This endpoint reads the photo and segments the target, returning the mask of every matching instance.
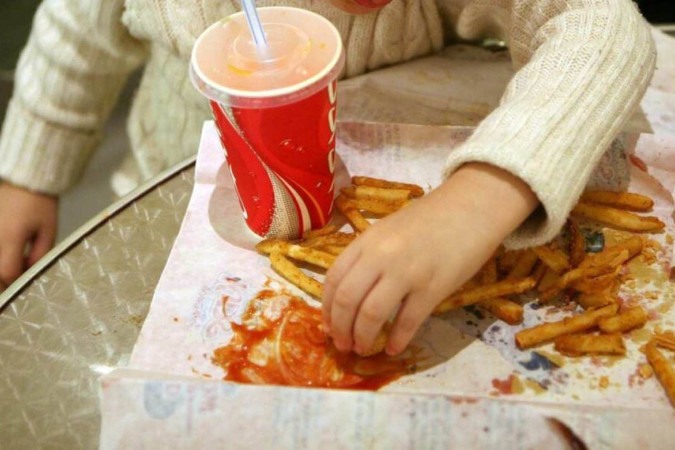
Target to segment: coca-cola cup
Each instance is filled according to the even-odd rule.
[[[336,81],[345,61],[340,34],[326,18],[303,9],[284,7],[257,8],[267,39],[267,48],[257,47],[248,28],[245,15],[240,12],[227,17],[207,29],[196,41],[191,57],[190,76],[194,85],[209,101],[246,223],[253,232],[263,237],[296,238],[308,230],[320,228],[328,222],[332,211],[334,188],[336,110]]]

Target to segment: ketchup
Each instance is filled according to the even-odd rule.
[[[249,303],[240,323],[231,323],[234,336],[228,344],[215,350],[212,362],[227,371],[224,379],[244,383],[369,390],[375,390],[412,371],[416,361],[412,358],[391,357],[383,353],[365,358],[352,353],[339,353],[321,328],[321,311],[297,297],[264,289]]]

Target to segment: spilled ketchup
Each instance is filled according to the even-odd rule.
[[[321,311],[295,296],[270,290],[263,290],[249,302],[239,323],[232,323],[233,337],[228,344],[215,350],[212,362],[227,371],[224,379],[243,383],[368,390],[375,390],[412,371],[416,362],[414,357],[391,357],[382,353],[369,357],[361,357],[353,353],[341,353],[336,350],[321,328]]]

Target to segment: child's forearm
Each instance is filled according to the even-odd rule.
[[[464,165],[451,176],[446,182],[433,192],[429,196],[439,196],[439,203],[446,202],[469,220],[483,236],[497,246],[527,218],[535,209],[540,202],[527,184],[513,174],[492,165],[481,163],[470,163]]]
[[[653,72],[655,52],[649,27],[629,0],[598,0],[548,1],[545,7],[538,7],[542,2],[531,0],[510,1],[510,53],[517,71],[510,81],[498,106],[481,123],[466,142],[449,153],[446,171],[450,173],[467,162],[480,161],[502,167],[526,181],[538,197],[548,214],[545,220],[521,228],[510,236],[507,242],[521,246],[536,246],[552,239],[559,233],[598,161],[639,103]]]

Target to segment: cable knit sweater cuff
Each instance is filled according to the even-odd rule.
[[[94,148],[98,145],[100,138],[98,134],[76,131],[52,125],[41,120],[23,108],[16,100],[12,100],[9,105],[0,140],[0,178],[16,185],[40,192],[58,195],[70,188],[79,178]]]
[[[511,250],[544,244],[554,238],[563,226],[571,209],[583,190],[595,163],[583,165],[574,162],[573,152],[551,153],[545,162],[541,160],[541,154],[536,157],[531,144],[512,142],[512,146],[495,148],[500,141],[499,136],[482,136],[474,134],[473,138],[452,152],[447,160],[444,175],[448,177],[465,163],[478,162],[486,163],[503,169],[515,175],[528,184],[538,198],[542,205],[513,233],[504,241],[504,245]]]

